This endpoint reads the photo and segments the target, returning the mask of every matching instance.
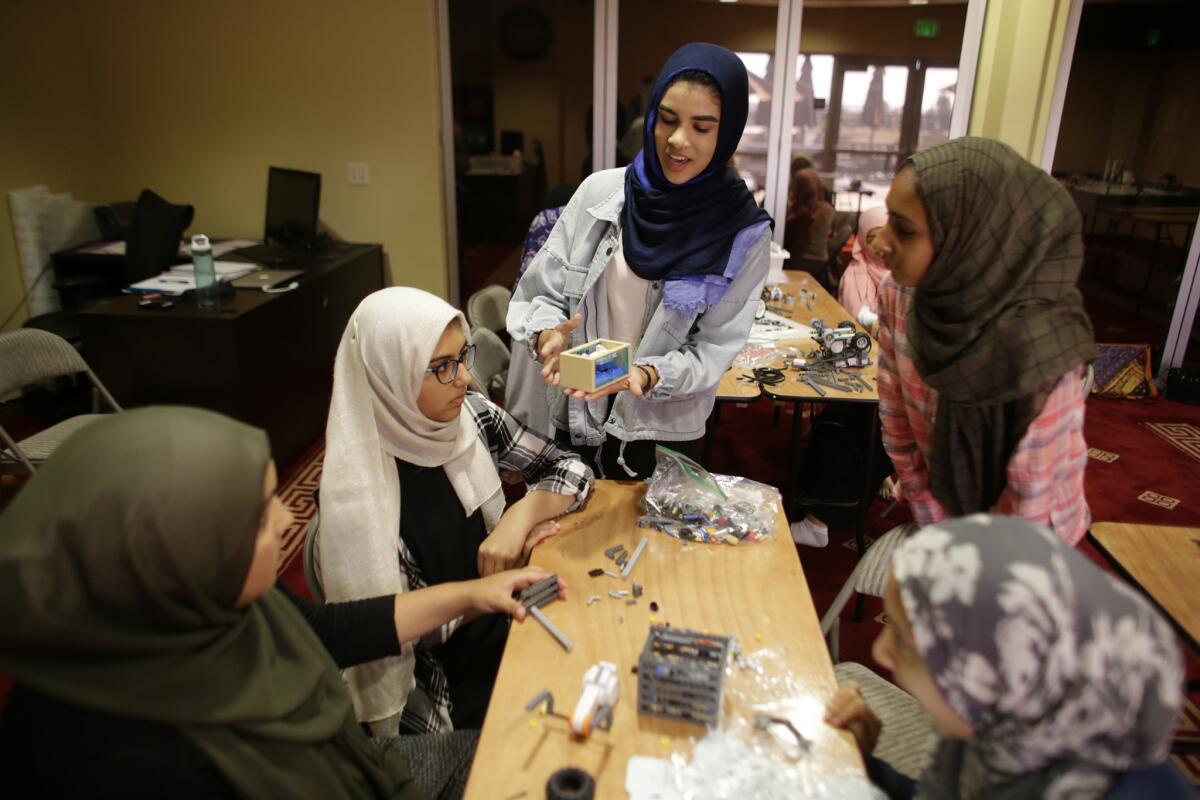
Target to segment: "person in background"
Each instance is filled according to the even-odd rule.
[[[859,323],[876,335],[878,331],[879,287],[888,272],[886,264],[880,259],[873,246],[874,239],[887,223],[887,206],[877,206],[864,211],[860,216],[851,262],[840,278],[838,302],[857,319]]]
[[[518,285],[507,318],[509,334],[543,364],[542,376],[550,386],[560,388],[559,353],[600,337],[631,343],[630,374],[595,393],[572,389],[561,396],[553,415],[557,440],[598,465],[601,476],[625,479],[650,477],[655,465],[655,444],[663,443],[697,460],[719,381],[745,343],[768,269],[771,220],[730,165],[745,124],[748,106],[748,81],[744,65],[734,53],[711,44],[692,43],[673,53],[660,72],[650,96],[642,148],[628,168],[597,172],[584,181]]]
[[[826,722],[854,734],[873,781],[892,798],[960,798],[964,800],[1134,798],[1192,798],[1195,793],[1167,761],[1176,720],[1183,698],[1182,657],[1169,624],[1143,597],[1069,547],[1047,529],[1015,518],[978,514],[923,528],[896,547],[883,600],[888,622],[873,644],[873,656],[928,714],[939,739],[930,765],[914,780],[871,755],[882,726],[854,683],[842,685],[827,706]]]
[[[346,601],[485,577],[527,562],[532,547],[557,531],[556,518],[581,506],[591,490],[592,472],[578,457],[530,431],[482,395],[469,391],[474,351],[463,314],[436,296],[413,288],[393,287],[368,295],[351,316],[337,353],[320,490],[319,562],[324,593],[330,601]],[[470,620],[454,618],[423,639],[422,646],[345,671],[358,716],[378,735],[393,735],[398,731],[419,733],[481,727],[508,632],[508,618],[493,614]],[[526,496],[506,509],[498,470],[519,474],[527,484]]]
[[[783,246],[791,256],[786,267],[808,271],[827,289],[832,285],[829,273],[829,240],[835,216],[834,208],[828,201],[818,173],[806,158],[798,156],[793,161],[788,200],[788,207]]]
[[[898,173],[887,196],[888,222],[875,236],[874,248],[891,273],[881,282],[878,384],[883,441],[899,476],[899,491],[920,526],[951,517],[992,510],[1046,525],[1072,545],[1085,535],[1091,518],[1082,483],[1088,455],[1083,433],[1085,399],[1081,390],[1084,367],[1095,355],[1092,330],[1076,286],[1083,256],[1079,210],[1063,186],[1001,142],[966,136],[915,154]]]
[[[277,478],[264,431],[200,409],[153,407],[103,417],[68,438],[0,515],[0,671],[15,680],[0,726],[0,767],[15,797],[279,798],[284,797],[393,798],[461,796],[477,737],[476,730],[371,742],[362,731],[337,668],[399,652],[450,619],[500,612],[522,619],[526,611],[511,593],[545,576],[539,569],[499,573],[486,578],[347,603],[313,606],[275,580],[291,514],[275,494]],[[84,743],[64,756],[64,737]]]

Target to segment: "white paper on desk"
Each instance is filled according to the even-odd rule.
[[[810,326],[793,321],[773,312],[767,311],[762,320],[770,320],[778,324],[765,325],[757,319],[751,329],[749,338],[753,340],[763,340],[774,341],[784,339],[803,339],[811,337],[813,331]]]
[[[228,261],[214,261],[214,269],[219,281],[230,281],[248,274],[257,270],[259,266],[253,263]],[[179,274],[190,276],[194,275],[194,265],[189,263],[172,266],[168,272],[172,274]]]
[[[193,275],[167,271],[157,276],[129,285],[128,289],[134,292],[143,293],[155,292],[175,296],[181,295],[188,291],[196,289]]]
[[[631,800],[684,800],[676,789],[673,779],[674,773],[672,761],[642,756],[633,756],[628,760],[625,782],[625,789]]]

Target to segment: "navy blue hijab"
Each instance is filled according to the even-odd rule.
[[[732,280],[730,256],[736,235],[748,226],[772,221],[766,211],[758,207],[746,185],[729,163],[742,136],[748,113],[748,79],[744,64],[732,51],[708,43],[689,43],[678,50],[667,60],[656,79],[646,111],[643,147],[626,171],[625,200],[622,216],[624,257],[633,273],[646,280],[670,280],[708,276]],[[702,173],[684,184],[675,185],[665,178],[657,154],[654,133],[658,106],[670,83],[681,73],[694,70],[710,74],[720,88],[721,108],[717,144],[712,160]]]

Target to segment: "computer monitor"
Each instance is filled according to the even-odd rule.
[[[321,178],[321,174],[271,166],[269,172],[264,242],[288,245],[308,245],[316,238]]]

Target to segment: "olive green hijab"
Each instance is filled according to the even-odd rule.
[[[1093,333],[1076,286],[1083,260],[1080,214],[1068,192],[1056,180],[1001,142],[966,136],[918,153],[909,159],[928,216],[935,255],[910,307],[907,334],[919,374],[939,393],[930,466],[931,491],[953,517],[992,509],[1006,485],[1008,459],[1058,383],[1068,371],[1094,358]]]
[[[373,747],[357,725],[349,697],[330,656],[290,601],[275,588],[243,610],[233,608],[248,573],[263,510],[263,480],[270,453],[265,433],[210,412],[181,408],[151,408],[105,417],[70,437],[0,515],[0,671],[32,690],[87,709],[174,726],[210,757],[239,795],[248,798],[313,797],[384,798],[416,796],[404,759]]]

